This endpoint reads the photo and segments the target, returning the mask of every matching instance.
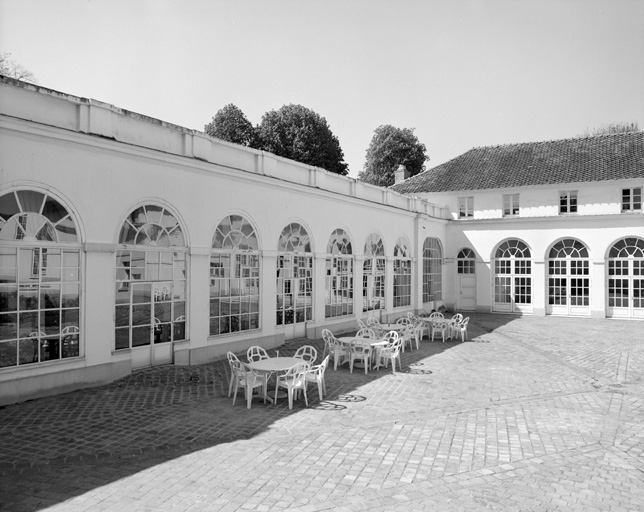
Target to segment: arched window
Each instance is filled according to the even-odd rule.
[[[145,205],[134,210],[123,222],[119,237],[120,248],[116,251],[116,265],[115,350],[142,348],[133,359],[135,367],[172,362],[171,342],[185,339],[186,291],[186,251],[184,234],[176,216],[163,206]]]
[[[75,221],[65,207],[47,193],[30,190],[20,190],[7,193],[0,198],[0,367],[13,367],[80,356],[79,331],[80,293],[80,244]]]
[[[341,229],[335,229],[331,235],[327,247],[326,270],[326,282],[325,317],[333,317],[353,314],[353,258],[351,241],[347,233]]]
[[[277,262],[277,325],[285,325],[304,322],[312,319],[313,267],[313,258],[311,252],[311,242],[308,233],[304,227],[297,223],[291,223],[284,228],[279,238]]]
[[[384,247],[382,240],[377,234],[371,234],[368,238],[364,248],[364,252],[365,258],[363,266],[363,311],[385,309],[385,284],[386,262]]]
[[[423,246],[423,303],[427,303],[435,301],[442,300],[442,267],[443,253],[440,239],[429,237],[425,239]]]
[[[564,239],[553,245],[548,256],[548,312],[553,314],[576,315],[583,315],[590,314],[590,294],[589,261],[588,250],[584,244],[574,239]]]
[[[254,228],[248,220],[239,215],[230,215],[219,224],[213,237],[212,252],[210,259],[210,335],[214,336],[228,333],[259,329],[259,314],[260,258],[258,248],[258,239]]]
[[[393,286],[393,293],[394,307],[405,306],[409,306],[411,302],[411,252],[405,239],[401,237],[397,242],[394,249],[393,274],[394,281]]]
[[[494,310],[510,312],[531,311],[531,252],[525,243],[515,238],[504,242],[498,247],[495,253],[494,267],[495,271],[494,298]]]
[[[609,250],[608,259],[607,291],[608,295],[608,317],[644,318],[644,239],[636,237],[627,237],[617,241]]]

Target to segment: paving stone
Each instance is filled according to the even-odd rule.
[[[644,510],[644,330],[631,321],[497,315],[471,315],[469,343],[423,341],[420,349],[403,353],[401,371],[353,372],[344,367],[327,372],[328,396],[320,402],[316,390],[310,392],[308,409],[300,399],[290,411],[285,399],[272,406],[254,400],[251,410],[227,397],[229,372],[226,360],[193,367],[163,367],[141,370],[108,385],[0,408],[0,510],[52,510],[161,511],[242,510],[271,511],[374,510],[503,510],[539,511]],[[302,344],[314,344],[322,354],[322,340],[292,340],[279,348],[281,355],[291,355]]]

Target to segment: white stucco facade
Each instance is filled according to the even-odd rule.
[[[643,180],[463,192],[411,197],[248,148],[212,139],[205,134],[132,113],[106,104],[3,78],[0,92],[0,405],[112,381],[140,367],[157,364],[200,364],[258,344],[270,349],[295,336],[319,337],[323,327],[339,333],[356,329],[356,319],[372,315],[391,321],[410,311],[449,309],[537,314],[640,317],[642,309],[607,307],[607,268],[610,248],[620,239],[644,239],[643,214],[622,214],[621,188],[644,186]],[[573,239],[588,249],[586,307],[573,309],[549,305],[548,256],[556,242]],[[508,307],[495,301],[500,289],[493,272],[500,246],[515,239],[521,241],[520,249],[529,253],[529,285],[514,285],[526,302]],[[579,208],[577,215],[559,215],[559,190],[578,190]],[[503,218],[502,194],[520,194],[520,215]],[[459,197],[474,197],[472,218],[459,219]],[[463,265],[462,249],[471,249],[471,266]],[[521,284],[526,276],[510,276]],[[463,290],[474,295],[464,300]],[[458,269],[471,269],[465,277]]]

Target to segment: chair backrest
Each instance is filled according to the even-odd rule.
[[[335,338],[331,331],[327,329],[323,329],[322,332],[322,337],[325,344],[325,350],[328,351],[332,351],[334,346],[335,346]]]
[[[430,319],[436,319],[440,318],[440,319],[444,318],[444,315],[442,313],[438,312],[432,312],[429,316]]]
[[[64,328],[63,328],[61,332],[63,334],[75,334],[79,333],[79,328],[76,326],[68,326]]]
[[[298,348],[294,355],[294,357],[303,359],[311,364],[313,364],[317,358],[317,350],[313,346],[309,345],[305,345]]]
[[[361,319],[357,319],[357,324],[358,322],[359,329],[367,328],[367,326]]]
[[[247,351],[247,358],[249,362],[253,362],[269,358],[269,357],[265,349],[259,346],[251,346]]]
[[[379,326],[380,324],[380,322],[374,317],[368,317],[367,320],[367,326],[370,327],[374,325]]]
[[[234,352],[229,351],[227,353],[227,358],[229,362],[230,365],[231,363],[231,367],[234,361],[240,362],[239,358],[233,353]]]
[[[412,325],[407,325],[402,331],[402,336],[406,339],[414,338],[416,335],[416,328]]]
[[[453,315],[451,319],[454,323],[459,323],[463,321],[463,315],[458,313],[454,315]]]
[[[366,327],[359,330],[358,330],[355,336],[355,337],[360,338],[373,339],[377,338],[375,332],[371,329]]]
[[[402,317],[398,319],[395,321],[396,325],[410,325],[411,323],[410,319],[407,317]]]
[[[398,332],[394,331],[388,331],[390,332],[386,333],[383,339],[389,343],[391,344],[392,343],[399,340],[399,336]]]
[[[249,368],[240,360],[236,360],[231,362],[232,371],[241,381],[243,383],[247,373],[251,373],[256,374],[253,370]]]
[[[308,362],[302,361],[304,362],[298,363],[287,370],[281,377],[286,379],[302,377],[308,370],[310,366]]]
[[[460,328],[464,330],[465,329],[466,329],[470,319],[470,317],[466,317],[460,324]]]

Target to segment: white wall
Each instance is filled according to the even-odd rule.
[[[0,404],[108,381],[131,372],[131,361],[127,351],[114,351],[115,254],[122,223],[127,215],[142,204],[164,205],[180,220],[188,249],[188,341],[175,344],[176,364],[195,364],[224,356],[227,350],[240,351],[253,343],[273,347],[284,341],[284,328],[275,325],[275,261],[280,233],[288,223],[299,222],[309,231],[316,266],[314,288],[314,320],[307,325],[308,334],[317,336],[323,326],[332,326],[335,332],[356,327],[356,317],[362,317],[362,254],[367,237],[373,232],[381,234],[388,260],[387,305],[384,318],[395,318],[423,306],[417,302],[406,308],[392,308],[391,273],[394,245],[400,236],[407,238],[416,257],[414,271],[422,271],[422,242],[417,235],[419,221],[425,234],[444,239],[446,222],[443,209],[419,200],[257,151],[210,139],[202,134],[124,112],[112,106],[68,96],[32,86],[19,87],[0,82],[0,195],[21,188],[46,191],[59,200],[74,216],[80,235],[83,261],[81,323],[82,358],[0,370]],[[230,214],[241,214],[252,222],[259,237],[262,256],[261,293],[261,330],[214,337],[209,337],[209,258],[213,234],[218,224]],[[324,319],[324,263],[329,237],[336,228],[343,228],[351,237],[356,258],[355,291],[357,308],[353,316]],[[421,297],[415,282],[415,301]]]

